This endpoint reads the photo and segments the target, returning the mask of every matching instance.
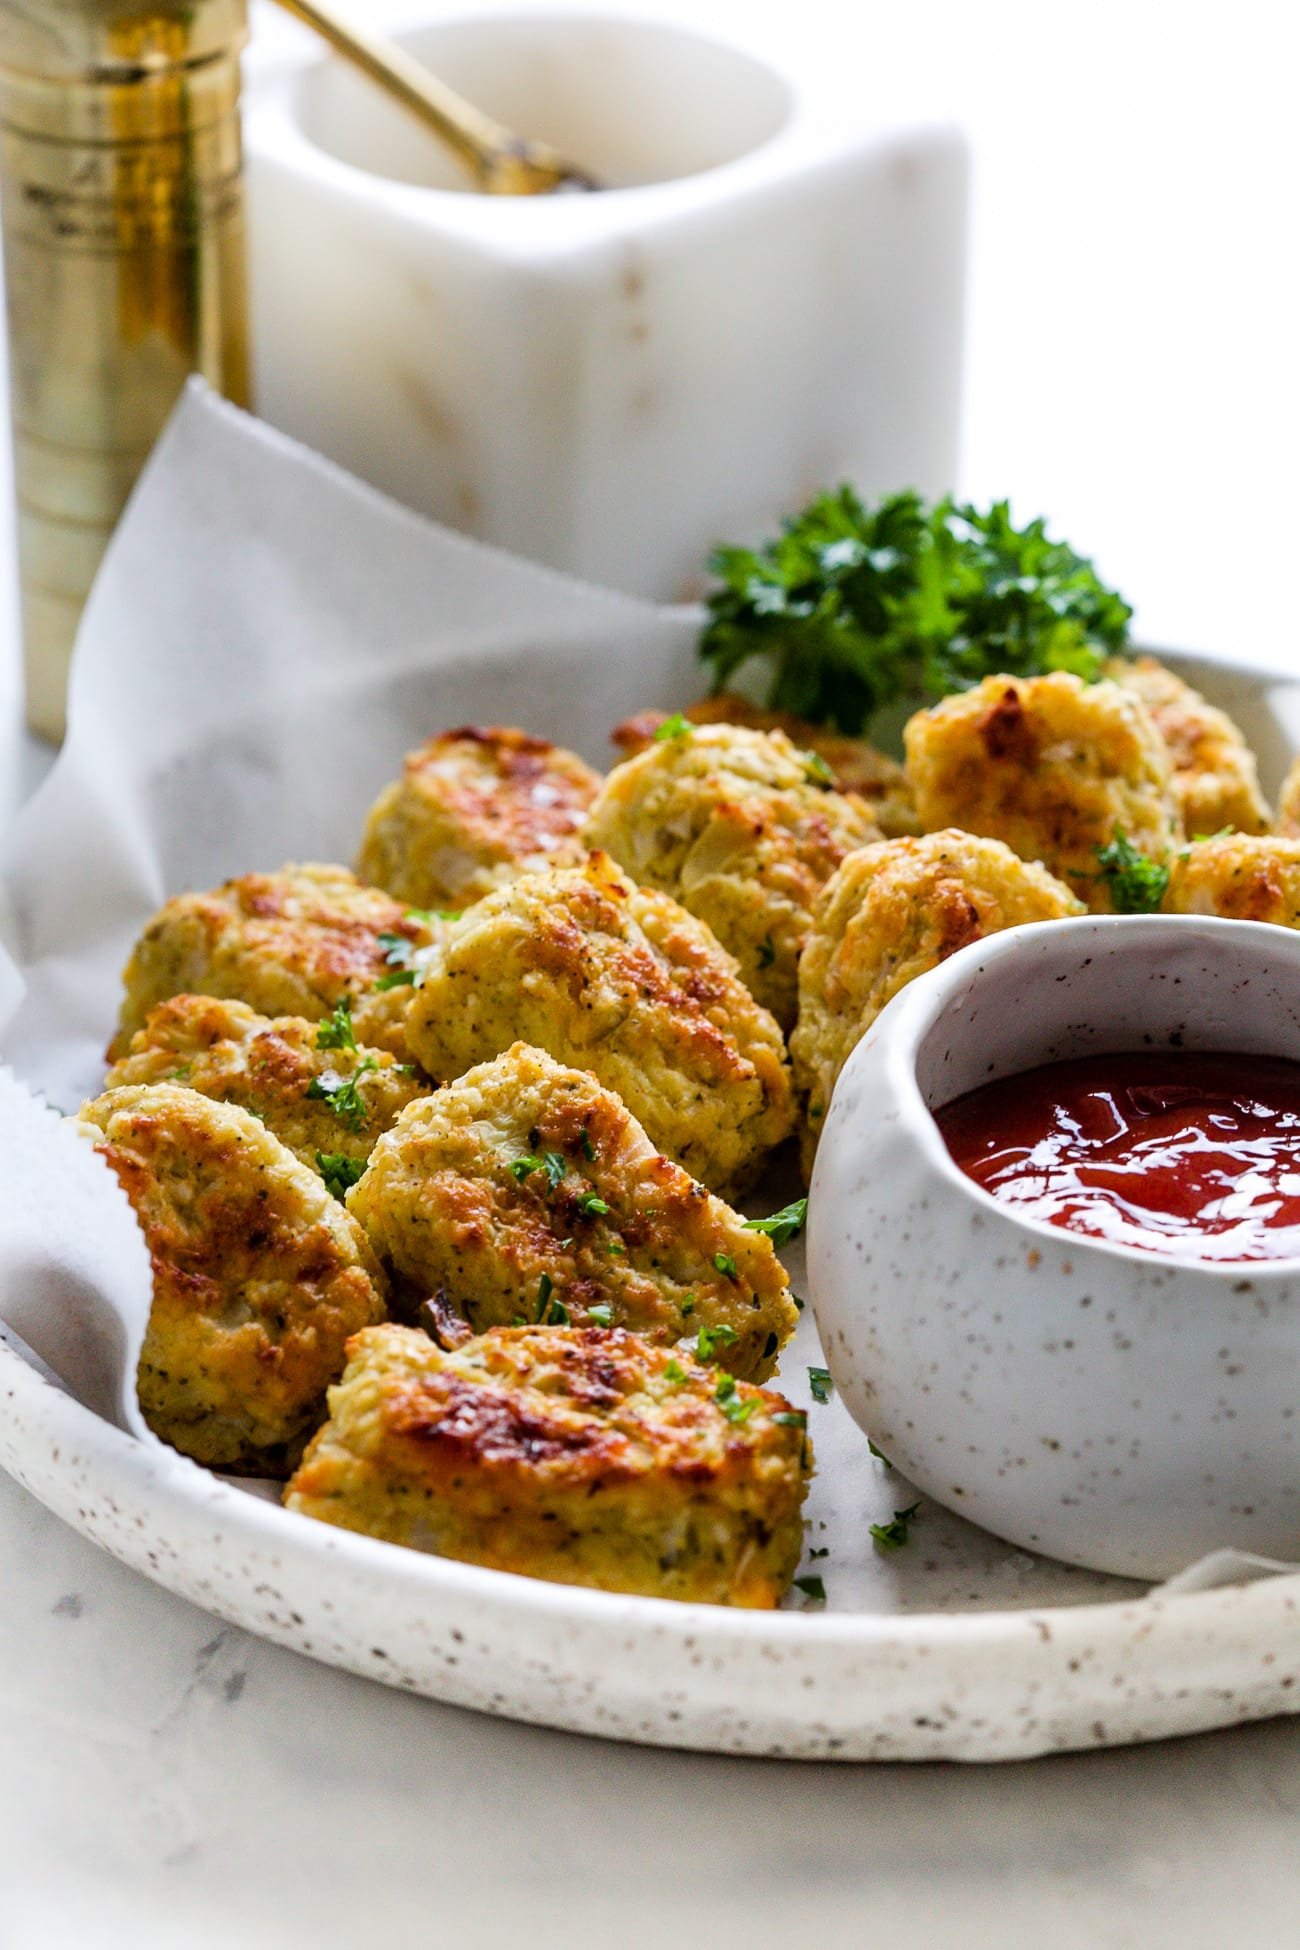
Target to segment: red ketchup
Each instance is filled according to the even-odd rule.
[[[1160,1053],[1125,1053],[1049,1064],[975,1089],[934,1114],[955,1163],[981,1187],[1020,1215],[1108,1241],[1169,1255],[1229,1262],[1300,1257],[1300,1062],[1249,1055],[1171,1050]]]

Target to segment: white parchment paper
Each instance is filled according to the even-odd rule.
[[[171,894],[293,859],[352,861],[367,807],[411,746],[441,727],[475,721],[518,723],[609,764],[608,728],[641,706],[677,707],[702,689],[694,647],[699,617],[591,588],[434,527],[193,385],[145,473],[109,552],[84,620],[73,680],[68,741],[49,779],[22,813],[5,852],[0,890],[0,1052],[14,1073],[0,1076],[0,1144],[7,1170],[0,1212],[0,1319],[87,1404],[141,1434],[131,1384],[151,1291],[144,1245],[113,1175],[37,1095],[68,1111],[100,1088],[126,953],[145,920]],[[821,1360],[810,1310],[783,1361],[778,1385],[809,1414],[820,1466],[809,1505],[809,1571],[823,1577],[832,1610],[998,1609],[1095,1601],[1136,1587],[1031,1557],[925,1503],[906,1551],[875,1551],[868,1528],[916,1501],[916,1492],[875,1457],[838,1402],[812,1403],[806,1369]],[[1271,1569],[1216,1560],[1210,1581]],[[803,1270],[798,1246],[788,1256],[797,1288]]]

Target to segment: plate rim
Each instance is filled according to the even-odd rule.
[[[402,1689],[509,1718],[654,1745],[799,1759],[1013,1760],[1051,1752],[1126,1745],[1300,1710],[1300,1674],[1284,1662],[1297,1654],[1300,1571],[1194,1592],[1154,1592],[1090,1603],[969,1612],[747,1612],[557,1584],[411,1551],[324,1525],[251,1496],[160,1445],[156,1450],[109,1423],[31,1366],[16,1347],[0,1341],[0,1465],[58,1517],[156,1584],[289,1649]],[[323,1574],[337,1597],[341,1573],[368,1590],[376,1579],[430,1626],[430,1658],[412,1670],[382,1645],[325,1651],[312,1639],[335,1606],[304,1591]],[[485,1630],[488,1660],[532,1644],[549,1629],[577,1642],[598,1635],[636,1659],[610,1659],[599,1682],[548,1688],[544,1658],[487,1694],[477,1674],[456,1677],[457,1657],[433,1653],[434,1633],[445,1628],[456,1643]],[[224,1546],[251,1539],[260,1572],[274,1565],[280,1610],[258,1616],[174,1545],[155,1555],[147,1524],[161,1511]],[[968,1658],[975,1698],[940,1718],[917,1714],[901,1662],[914,1659],[913,1678],[929,1655]],[[1016,1719],[1011,1705],[1017,1686],[1029,1695],[1092,1660],[1097,1668],[1066,1711]],[[1121,1670],[1144,1644],[1190,1684],[1134,1683],[1118,1701],[1116,1668],[1096,1653],[1108,1639]],[[881,1676],[900,1691],[903,1725],[885,1724],[860,1696]],[[800,1711],[807,1674],[782,1681],[782,1659],[798,1654],[823,1682]],[[95,1473],[98,1502],[81,1501],[63,1446]],[[772,1678],[771,1696],[756,1703],[746,1692],[758,1669]],[[27,1414],[49,1440],[41,1449],[23,1447]],[[846,1684],[856,1695],[828,1717],[826,1694]],[[1242,1684],[1242,1647],[1254,1654],[1255,1685]],[[395,1636],[366,1617],[360,1639]],[[693,1702],[688,1691],[701,1668],[708,1698]],[[988,1696],[1005,1683],[1004,1703]]]
[[[276,1542],[283,1533],[315,1557],[317,1544],[330,1540],[334,1549],[393,1572],[400,1583],[457,1585],[470,1597],[494,1593],[506,1584],[524,1609],[580,1611],[593,1623],[628,1608],[651,1623],[679,1625],[696,1635],[707,1628],[718,1637],[764,1638],[772,1627],[792,1633],[810,1628],[823,1637],[858,1637],[868,1624],[879,1627],[878,1636],[903,1638],[926,1637],[936,1628],[950,1627],[964,1637],[974,1624],[1023,1625],[1040,1637],[1035,1620],[1125,1615],[1140,1607],[1195,1607],[1228,1591],[1283,1590],[1300,1605],[1300,1569],[1254,1580],[1187,1591],[1165,1591],[1163,1587],[1089,1603],[959,1611],[791,1611],[708,1604],[566,1584],[411,1549],[320,1521],[251,1494],[163,1444],[144,1444],[76,1399],[60,1383],[47,1379],[11,1342],[0,1339],[0,1392],[14,1401],[14,1385],[43,1402],[55,1420],[66,1416],[68,1436],[104,1449],[110,1469],[140,1478],[171,1501],[198,1509],[237,1508],[250,1525]],[[0,1421],[0,1465],[15,1476],[7,1428]]]

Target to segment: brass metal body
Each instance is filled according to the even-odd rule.
[[[245,0],[0,0],[0,176],[28,719],[34,730],[55,739],[63,733],[68,660],[79,616],[101,555],[143,463],[190,373],[197,372],[240,404],[249,392],[246,273],[239,120],[239,55],[246,36]]]

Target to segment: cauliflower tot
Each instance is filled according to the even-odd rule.
[[[1173,769],[1173,791],[1185,833],[1194,838],[1216,834],[1226,827],[1250,835],[1268,830],[1270,813],[1260,789],[1255,758],[1234,721],[1152,656],[1143,656],[1134,660],[1112,659],[1106,668],[1109,676],[1143,702],[1168,749]]]
[[[790,713],[758,707],[738,693],[725,692],[709,696],[687,707],[682,715],[694,725],[725,723],[767,732],[780,730],[797,749],[817,754],[830,767],[837,790],[854,793],[865,802],[881,834],[890,838],[919,831],[912,795],[902,765],[866,741],[802,719]],[[617,725],[610,739],[625,759],[650,747],[670,714],[648,709]]]
[[[1292,928],[1300,927],[1300,839],[1271,835],[1256,836],[1233,834],[1190,845],[1175,861],[1163,905],[1166,912],[1219,916],[1232,919],[1265,922]]]
[[[385,788],[368,814],[358,865],[359,876],[397,898],[423,908],[460,910],[523,872],[580,863],[585,851],[577,836],[601,777],[573,753],[510,727],[467,727],[437,735],[405,758],[403,776]]]
[[[136,1213],[151,1256],[155,1291],[136,1378],[141,1409],[152,1431],[180,1452],[215,1469],[271,1476],[287,1476],[325,1411],[325,1391],[342,1370],[348,1336],[387,1317],[381,1273],[360,1227],[312,1172],[250,1113],[171,1083],[113,1089],[84,1106],[76,1123],[116,1174]]]
[[[638,887],[605,856],[593,854],[583,867],[523,876],[452,922],[412,999],[406,1029],[418,1061],[435,1079],[448,1080],[523,1041],[593,1075],[620,1097],[655,1145],[713,1191],[728,1194],[752,1179],[769,1151],[795,1126],[793,1093],[781,1030],[744,987],[735,964],[705,926],[663,893]]]
[[[800,1014],[791,1045],[797,1087],[805,1103],[804,1162],[809,1170],[836,1080],[853,1049],[894,994],[964,946],[1012,926],[1082,914],[1083,904],[1039,863],[1024,861],[1002,842],[949,830],[870,846],[850,856],[829,883],[818,902],[800,966]]]
[[[553,1582],[687,1601],[758,1608],[775,1606],[788,1588],[803,1548],[802,1506],[812,1471],[804,1420],[779,1394],[720,1380],[717,1370],[659,1349],[631,1334],[597,1329],[497,1328],[451,1353],[412,1329],[372,1327],[353,1339],[343,1380],[330,1392],[330,1414],[285,1492],[285,1505],[295,1512],[397,1544]]]
[[[260,1118],[304,1163],[321,1172],[339,1193],[360,1173],[378,1136],[430,1085],[388,1052],[356,1044],[347,997],[330,1018],[314,1023],[300,1017],[264,1018],[244,1003],[197,995],[179,995],[153,1009],[125,1055],[107,1073],[105,1089],[173,1081],[214,1100],[236,1104]]]
[[[407,1108],[373,1153],[369,1169],[348,1198],[351,1211],[402,1288],[441,1297],[477,1331],[522,1322],[625,1327],[663,1346],[698,1334],[722,1367],[749,1379],[765,1379],[797,1321],[786,1274],[767,1237],[745,1228],[739,1216],[656,1150],[619,1098],[594,1079],[522,1043]]]
[[[1132,692],[1109,680],[1088,685],[1069,673],[1027,678],[996,676],[914,715],[904,731],[908,774],[925,831],[953,828],[1001,840],[1026,861],[1039,860],[1095,911],[1109,911],[1109,892],[1098,868],[1097,853],[1121,832],[1140,852],[1157,861],[1166,861],[1183,832],[1174,795],[1169,754],[1144,705]]]
[[[1290,766],[1282,787],[1275,824],[1277,834],[1289,838],[1300,836],[1300,754]]]
[[[638,883],[670,894],[709,927],[736,961],[751,992],[787,1030],[795,1019],[798,958],[816,895],[848,852],[880,836],[866,804],[853,795],[837,792],[826,761],[796,748],[784,734],[716,724],[680,730],[614,768],[593,805],[585,831],[591,845],[605,849]]]
[[[382,892],[362,885],[347,869],[332,865],[289,865],[277,873],[244,875],[206,893],[183,894],[168,901],[145,929],[124,970],[125,994],[118,1031],[108,1051],[112,1060],[123,1057],[154,1006],[182,992],[244,1001],[266,1017],[292,1015],[318,1022],[350,997],[357,1040],[407,1056],[403,1027],[410,988],[402,982],[437,939],[440,924],[414,914]]]

